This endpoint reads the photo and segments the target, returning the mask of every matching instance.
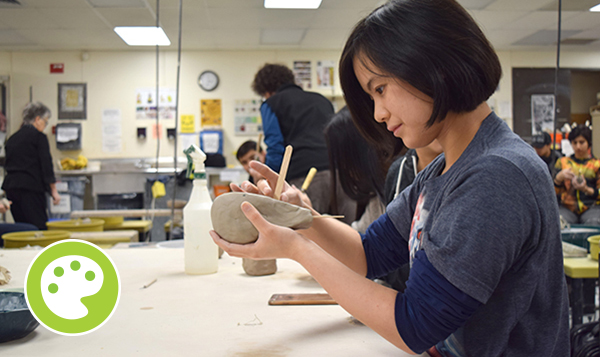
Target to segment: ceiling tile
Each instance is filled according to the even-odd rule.
[[[458,0],[458,1],[464,8],[472,10],[478,10],[486,8],[486,7],[496,0]]]
[[[545,11],[534,11],[512,22],[506,24],[503,28],[510,29],[544,29],[558,23],[558,18],[556,13]],[[562,16],[562,21],[565,21],[570,18],[576,15],[576,12],[564,12]]]
[[[43,29],[58,28],[58,24],[53,21],[45,15],[45,13],[37,9],[3,9],[0,12],[0,21],[5,26],[16,29]]]
[[[146,3],[142,0],[86,0],[92,6],[95,8],[146,8]],[[155,2],[152,3],[155,5]]]
[[[23,36],[16,30],[0,30],[0,46],[11,45],[34,45],[37,43]]]
[[[585,30],[593,28],[600,25],[600,12],[592,12],[586,11],[584,12],[579,12],[575,13],[576,15],[566,19],[563,18],[561,26],[562,29],[571,30]],[[550,26],[545,29],[557,29],[557,22],[551,26]],[[600,1],[600,0],[593,0],[596,1]]]
[[[264,0],[242,0],[244,1],[236,0],[204,0],[204,2],[208,8],[260,8],[260,9],[264,8]],[[191,0],[196,1],[198,0]]]
[[[489,10],[498,11],[496,10],[505,11],[532,11],[537,10],[547,5],[554,0],[496,0],[484,9]]]
[[[190,8],[184,10],[182,13],[182,21],[184,30],[188,28],[210,28],[210,24],[208,10],[203,8]],[[160,16],[160,24],[164,27],[177,27],[179,23],[179,9],[167,8],[165,9],[161,9],[159,16]]]
[[[67,10],[63,9],[45,9],[44,14],[48,17],[62,29],[79,29],[102,28],[107,28],[107,24],[104,23],[92,9],[71,9]]]
[[[323,0],[320,9],[369,9],[369,13],[373,10],[387,2],[384,0]]]
[[[24,7],[45,8],[80,8],[82,9],[91,7],[85,0],[19,0]]]
[[[299,45],[303,39],[306,33],[306,29],[262,29],[260,36],[260,44],[265,45]]]
[[[592,7],[596,5],[600,2],[599,0],[568,0],[566,1],[562,1],[561,8],[562,11],[588,11]],[[553,0],[547,5],[539,10],[558,11],[558,0]]]
[[[480,10],[471,11],[471,14],[479,25],[484,29],[489,30],[493,30],[500,29],[504,27],[509,23],[513,22],[527,15],[529,12],[521,11],[498,11]]]
[[[98,8],[97,10],[113,27],[118,26],[156,26],[156,20],[149,9],[135,9],[125,8],[121,9],[113,8]]]
[[[555,45],[557,42],[557,31],[549,30],[541,30],[536,32],[513,43],[515,45]],[[566,39],[571,37],[582,31],[578,31],[564,30],[561,33],[561,39]]]
[[[305,49],[327,49],[342,50],[344,45],[350,34],[351,29],[341,29],[328,30],[328,35],[324,37],[322,31],[313,29],[309,29],[306,33],[305,37],[300,46]]]
[[[320,9],[315,15],[310,24],[310,28],[315,29],[345,28],[351,29],[363,18],[369,14],[370,10],[366,9],[362,10],[358,9]],[[322,32],[320,36],[323,36]]]

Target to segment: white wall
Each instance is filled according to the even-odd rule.
[[[156,141],[150,136],[150,127],[155,120],[135,120],[135,88],[155,87],[155,51],[109,52],[91,52],[87,61],[81,61],[81,52],[26,52],[0,53],[0,75],[10,75],[10,106],[9,110],[10,132],[18,131],[21,121],[20,112],[29,99],[29,87],[33,86],[33,99],[45,103],[54,112],[49,125],[57,124],[57,83],[87,82],[87,120],[81,121],[83,134],[83,150],[79,152],[57,152],[53,134],[49,136],[53,157],[59,159],[67,156],[76,157],[79,153],[89,158],[115,158],[154,157],[156,153]],[[224,152],[228,164],[238,165],[234,154],[237,147],[250,137],[233,135],[233,113],[235,100],[258,98],[252,91],[250,87],[254,74],[266,62],[284,63],[291,67],[294,60],[311,60],[315,67],[318,60],[329,60],[338,61],[339,51],[188,51],[182,53],[179,107],[179,114],[193,114],[196,121],[196,130],[200,130],[200,99],[221,99],[223,112]],[[102,152],[101,115],[104,108],[116,108],[121,110],[122,120],[123,150],[119,153],[106,153]],[[160,54],[159,86],[176,88],[177,52],[164,52]],[[214,71],[221,77],[219,86],[214,92],[204,92],[197,84],[198,75],[207,68]],[[173,156],[173,142],[166,139],[165,128],[174,128],[175,120],[160,120],[163,127],[160,156]],[[49,74],[49,63],[65,63],[64,74]],[[149,136],[146,140],[137,140],[137,127],[147,127]],[[336,77],[336,95],[341,95],[339,81]],[[322,93],[331,98],[332,90]],[[316,82],[316,76],[313,80],[313,87]]]
[[[136,139],[136,127],[145,127],[149,130],[154,120],[135,120],[135,89],[142,87],[155,87],[155,55],[154,51],[102,52],[89,51],[89,60],[83,62],[79,51],[67,52],[0,52],[0,75],[10,75],[10,97],[9,118],[12,132],[18,129],[21,121],[20,111],[29,98],[29,87],[33,86],[33,99],[41,101],[48,105],[52,111],[51,125],[57,124],[57,82],[86,82],[88,90],[88,120],[82,121],[83,135],[83,149],[80,153],[89,158],[113,158],[154,157],[157,143],[150,137],[144,141]],[[284,63],[291,67],[294,60],[309,60],[313,62],[313,87],[316,82],[314,69],[318,60],[331,60],[338,63],[340,51],[319,51],[273,50],[269,51],[186,51],[182,53],[179,114],[193,114],[196,120],[196,130],[199,130],[200,99],[222,99],[223,113],[224,151],[228,164],[237,165],[234,153],[238,146],[249,137],[233,135],[233,108],[235,100],[257,98],[249,87],[256,70],[266,62]],[[498,90],[491,98],[497,109],[501,105],[508,106],[508,114],[502,117],[512,126],[512,67],[555,67],[555,52],[530,52],[500,51],[499,56],[504,71]],[[122,114],[123,151],[117,154],[102,153],[101,112],[103,108],[119,108]],[[592,52],[561,53],[561,68],[600,68],[600,53]],[[160,56],[160,86],[174,88],[176,84],[177,53],[173,52],[162,52]],[[197,85],[197,76],[206,69],[214,70],[220,77],[220,86],[214,92],[204,92]],[[163,127],[160,156],[173,156],[173,143],[166,139],[164,129],[175,125],[174,120],[160,120]],[[53,158],[58,159],[67,156],[76,157],[80,152],[60,152],[55,149],[54,136],[50,135]],[[49,63],[65,63],[65,74],[49,74]],[[335,95],[341,95],[336,69]],[[322,93],[331,98],[331,91]]]

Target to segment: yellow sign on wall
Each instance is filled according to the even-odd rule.
[[[200,100],[201,118],[201,127],[222,127],[222,108],[220,99],[206,99]]]
[[[195,120],[194,115],[181,115],[180,118],[180,126],[181,128],[180,133],[194,133],[195,131]]]

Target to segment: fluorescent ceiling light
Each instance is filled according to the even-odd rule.
[[[590,12],[600,12],[600,4],[596,5],[589,9]]]
[[[321,4],[322,0],[264,0],[264,7],[270,9],[315,9],[319,8],[320,4]]]
[[[171,43],[169,39],[161,27],[115,27],[114,30],[129,46],[169,46]]]

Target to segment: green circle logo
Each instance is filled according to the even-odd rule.
[[[67,239],[51,244],[44,249],[34,258],[27,271],[25,279],[25,297],[28,305],[33,315],[41,325],[58,334],[73,336],[86,334],[92,332],[102,326],[113,315],[119,300],[121,287],[120,280],[116,267],[108,255],[101,249],[95,245],[86,241],[71,239]]]

